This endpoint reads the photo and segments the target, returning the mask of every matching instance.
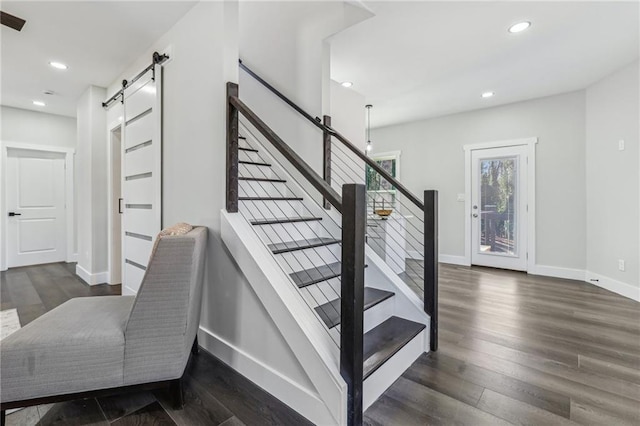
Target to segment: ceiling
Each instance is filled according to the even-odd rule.
[[[454,1],[390,2],[364,1],[376,16],[338,34],[331,39],[331,76],[335,81],[353,81],[352,89],[362,93],[373,106],[371,113],[372,128],[493,106],[582,89],[620,68],[638,59],[640,50],[640,3],[636,1],[532,2],[462,2]],[[525,20],[533,23],[528,30],[514,35],[507,31],[510,25]],[[495,92],[494,98],[482,99],[481,94],[487,91]]]
[[[1,31],[1,87],[0,104],[9,106],[68,116],[76,116],[76,101],[90,84],[105,87],[112,83],[119,75],[190,9],[195,5],[194,1],[150,1],[58,2],[2,1],[1,7],[3,11],[27,20],[21,32],[2,26]],[[70,66],[64,71],[55,69],[48,65],[49,61],[59,61]],[[33,106],[33,100],[40,100],[46,103],[45,107]],[[43,95],[44,90],[53,90],[55,95]]]

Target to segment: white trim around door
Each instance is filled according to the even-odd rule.
[[[3,141],[0,145],[0,192],[2,195],[0,198],[0,215],[2,215],[0,222],[0,239],[3,243],[0,246],[0,270],[3,271],[7,269],[7,261],[8,239],[6,238],[8,225],[7,220],[7,215],[6,196],[7,192],[6,183],[7,178],[6,174],[8,153],[9,149],[15,149],[65,154],[65,180],[66,226],[66,262],[77,262],[77,254],[74,247],[75,237],[75,222],[74,213],[75,209],[74,192],[74,161],[75,149],[17,142]]]
[[[535,151],[535,147],[538,142],[538,137],[509,140],[465,145],[463,147],[465,153],[465,263],[471,266],[472,234],[472,216],[471,212],[472,194],[472,151],[495,148],[522,146],[527,146],[528,165],[527,170],[527,203],[528,207],[527,222],[527,272],[533,272],[535,269],[535,261],[536,257],[535,252],[535,238],[536,234],[535,225],[535,170],[536,166]]]

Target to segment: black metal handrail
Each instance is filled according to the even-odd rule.
[[[370,158],[363,153],[351,142],[345,137],[337,131],[328,125],[323,124],[320,118],[312,116],[263,79],[240,60],[239,67],[245,71],[269,90],[299,113],[306,119],[312,123],[318,128],[334,137],[338,140],[368,165],[378,173],[401,193],[420,209],[424,211],[424,204],[412,193],[408,189]]]
[[[333,206],[342,214],[342,197],[328,184],[294,151],[245,104],[236,96],[229,96],[228,101],[287,159],[297,171],[301,173],[318,192]]]

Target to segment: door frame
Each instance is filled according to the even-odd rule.
[[[123,120],[121,115],[119,118],[108,125],[107,134],[107,173],[108,187],[107,191],[108,195],[107,211],[108,225],[108,233],[107,244],[108,250],[107,283],[111,285],[116,283],[111,282],[115,279],[113,272],[113,267],[114,243],[113,239],[115,207],[113,204],[114,186],[113,187],[114,171],[113,140],[112,135],[119,127],[121,131],[120,144],[120,150],[122,151],[123,140],[122,136]],[[116,260],[121,264],[123,255],[122,250],[122,241],[120,244],[120,259]],[[122,238],[123,230],[122,218],[119,232]],[[120,159],[120,172],[122,173],[122,156]],[[123,113],[121,108],[116,111],[118,115]],[[122,269],[120,272],[120,282],[122,277]],[[122,180],[122,174],[119,178]]]
[[[519,146],[527,146],[527,154],[528,158],[527,169],[527,203],[528,207],[527,214],[527,266],[526,273],[534,272],[536,255],[535,251],[536,243],[536,237],[535,220],[536,216],[535,201],[535,172],[536,166],[535,147],[538,142],[538,137],[532,137],[528,138],[515,139],[463,145],[465,153],[465,201],[464,206],[465,216],[465,265],[471,266],[472,234],[471,205],[472,187],[472,152],[478,150]]]
[[[0,144],[0,187],[2,195],[0,198],[0,215],[2,215],[0,222],[0,241],[6,242],[0,245],[0,271],[7,270],[8,239],[6,238],[8,226],[6,198],[7,190],[6,183],[7,179],[6,172],[8,153],[9,149],[15,149],[64,154],[65,162],[65,183],[66,249],[66,262],[68,263],[77,261],[78,254],[75,251],[75,211],[74,176],[74,161],[75,149],[71,148],[42,145],[8,141],[2,141]]]

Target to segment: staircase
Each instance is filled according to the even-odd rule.
[[[318,391],[319,398],[331,414],[334,424],[361,424],[363,412],[423,353],[434,345],[433,318],[425,312],[425,305],[404,281],[365,241],[366,219],[366,198],[363,184],[344,185],[342,198],[328,185],[234,95],[234,87],[230,84],[228,168],[228,192],[227,207],[222,216],[222,239],[271,316],[279,325],[285,338]],[[333,378],[335,389],[331,389],[321,372]],[[309,184],[303,188],[301,182],[308,183],[321,194],[309,195]],[[321,422],[308,413],[300,412],[314,421]],[[335,207],[330,209],[323,199]]]

